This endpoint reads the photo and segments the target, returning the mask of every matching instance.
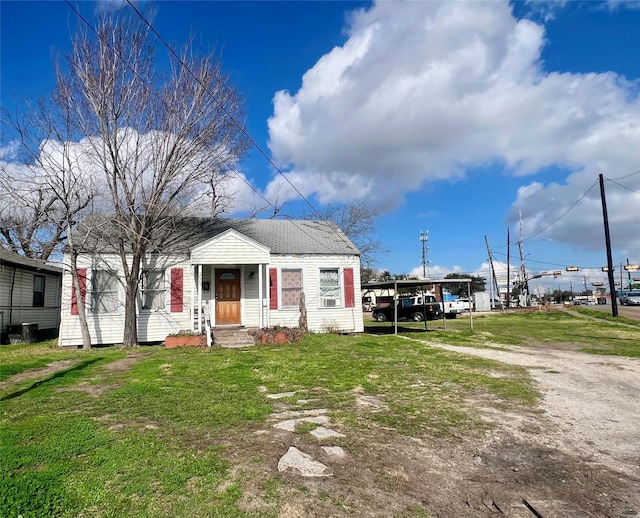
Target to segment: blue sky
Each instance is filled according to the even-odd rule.
[[[157,2],[154,25],[166,40],[180,46],[192,32],[203,49],[220,51],[223,65],[246,100],[248,132],[315,207],[361,199],[378,211],[378,236],[388,249],[375,266],[397,273],[422,273],[420,231],[429,231],[429,270],[434,278],[453,271],[488,275],[485,235],[496,260],[506,264],[506,235],[510,227],[512,270],[519,264],[520,213],[522,217],[523,249],[530,274],[562,269],[561,277],[538,280],[542,289],[568,288],[606,279],[600,270],[606,263],[598,174],[605,176],[614,263],[640,263],[640,2],[377,2],[162,2]],[[1,100],[9,109],[22,98],[39,98],[54,88],[53,56],[64,55],[79,20],[64,2],[1,2]],[[242,175],[266,198],[292,196],[281,177],[255,149],[239,168]],[[81,2],[79,8],[90,20],[96,10],[110,7],[129,8],[118,2]],[[239,181],[236,216],[250,203],[253,193]],[[292,216],[309,208],[293,197],[284,208]],[[581,272],[567,274],[565,266],[578,265]]]

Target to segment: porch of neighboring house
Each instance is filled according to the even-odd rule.
[[[205,333],[208,345],[225,343],[229,346],[253,343],[253,339],[247,333],[248,329],[268,327],[269,290],[268,288],[267,263],[236,264],[231,265],[207,264],[193,264],[191,291],[191,298],[193,305],[192,331]]]

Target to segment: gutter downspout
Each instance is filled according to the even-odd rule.
[[[13,302],[14,294],[15,280],[17,267],[15,266],[14,265],[13,270],[10,293],[9,306],[9,323],[10,325],[13,320]]]

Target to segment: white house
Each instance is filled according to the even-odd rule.
[[[21,337],[23,324],[30,324],[29,333],[36,338],[42,338],[53,337],[57,335],[59,325],[62,269],[57,267],[48,265],[43,261],[28,258],[0,248],[0,336],[4,341],[8,340],[9,335]]]
[[[274,326],[297,327],[300,315],[300,298],[304,295],[309,330],[315,332],[334,330],[345,332],[363,332],[360,280],[360,251],[336,226],[323,222],[282,220],[181,218],[172,232],[143,259],[138,302],[138,342],[162,342],[167,335],[184,330],[202,330],[207,319],[215,329],[226,327],[264,328]],[[122,343],[124,322],[124,293],[121,261],[101,235],[78,259],[78,271],[81,281],[81,290],[93,344]],[[77,301],[72,289],[72,276],[67,270],[64,274],[60,346],[77,346],[82,343]]]

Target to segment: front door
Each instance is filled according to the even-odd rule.
[[[240,312],[240,269],[216,269],[215,274],[215,292],[216,304],[215,308],[216,316],[216,325],[238,325],[241,323]]]

